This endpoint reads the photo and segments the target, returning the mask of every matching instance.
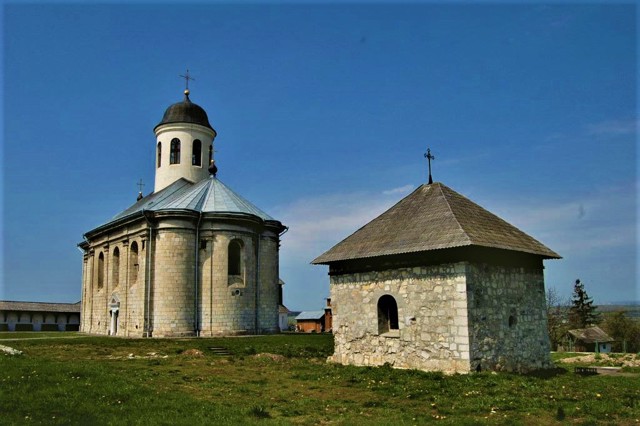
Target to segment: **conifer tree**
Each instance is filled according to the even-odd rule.
[[[574,285],[574,289],[572,297],[572,305],[569,314],[569,322],[572,328],[585,328],[596,324],[600,322],[600,316],[597,311],[597,307],[593,305],[593,300],[588,295],[581,281],[577,279]]]

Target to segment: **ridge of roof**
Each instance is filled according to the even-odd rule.
[[[69,303],[43,302],[18,301],[0,300],[0,310],[29,311],[58,312],[80,312],[81,308],[81,302]]]
[[[547,258],[560,258],[559,255],[522,231],[465,197],[440,182],[430,184],[423,184],[396,204],[312,261],[313,264],[326,264],[338,261],[427,251],[467,246],[478,246],[509,250],[537,255]]]

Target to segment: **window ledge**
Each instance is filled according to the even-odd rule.
[[[400,336],[400,334],[399,329],[395,329],[387,332],[383,333],[380,334],[381,337],[394,338],[399,338]]]

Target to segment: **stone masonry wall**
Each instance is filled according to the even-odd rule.
[[[335,340],[335,352],[329,361],[360,366],[390,364],[395,367],[420,369],[428,371],[469,372],[469,338],[467,320],[466,263],[458,263],[424,267],[402,268],[383,271],[337,275],[331,276],[331,295],[333,311],[333,325]],[[395,298],[398,308],[399,330],[381,334],[378,330],[377,302],[384,295],[390,295]]]
[[[194,220],[172,217],[160,221],[154,230],[152,240],[147,242],[149,230],[145,222],[140,222],[104,235],[92,242],[83,260],[83,304],[82,331],[97,334],[109,334],[111,325],[112,300],[119,302],[117,336],[146,337],[147,309],[153,337],[182,336],[195,335],[197,326],[200,335],[206,336],[278,332],[278,236],[267,230],[262,236],[253,227],[204,220],[198,235],[198,288],[196,305],[195,249],[196,233]],[[228,277],[229,243],[235,240],[241,243],[241,276]],[[98,288],[98,256],[103,253],[103,286]],[[259,238],[260,284],[256,286],[257,251]],[[113,253],[119,251],[119,261],[115,261]],[[136,244],[137,256],[132,248]],[[148,272],[150,285],[146,285]],[[152,258],[147,266],[149,254]]]
[[[471,369],[476,370],[500,370],[524,372],[534,369],[551,367],[549,338],[547,332],[544,283],[542,268],[529,268],[497,266],[482,264],[469,264],[467,274],[471,356]]]
[[[260,277],[258,301],[259,305],[258,309],[258,333],[275,333],[279,332],[278,319],[279,279],[279,264],[278,241],[277,234],[272,236],[260,238]]]
[[[191,229],[173,227],[161,228],[156,231],[153,251],[154,255],[151,298],[152,308],[152,337],[181,336],[193,335],[195,331],[195,296],[194,291],[195,257],[194,253],[195,231]]]
[[[201,252],[201,309],[202,313],[201,334],[207,336],[253,333],[255,328],[255,252],[253,236],[247,232],[229,230],[212,233],[204,233],[202,238],[206,240],[208,249]],[[241,265],[242,273],[237,280],[230,282],[228,274],[228,263],[229,243],[235,240],[241,242]]]

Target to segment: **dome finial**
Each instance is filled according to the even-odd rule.
[[[213,159],[210,161],[210,165],[208,169],[209,173],[214,177],[216,177],[218,169],[216,165],[215,166],[215,162]]]

